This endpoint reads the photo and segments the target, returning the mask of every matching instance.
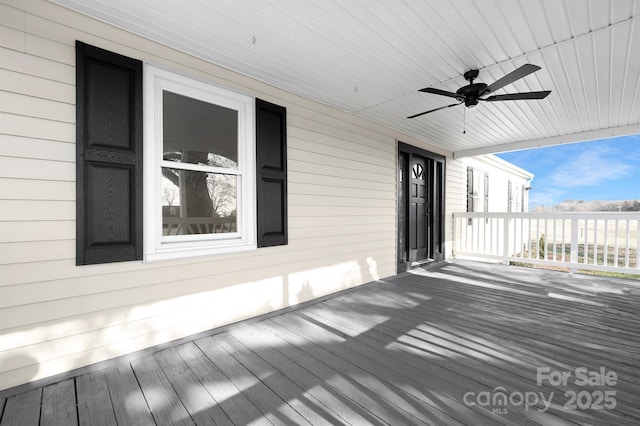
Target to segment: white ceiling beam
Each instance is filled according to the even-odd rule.
[[[472,149],[453,152],[453,158],[456,159],[478,155],[491,154],[528,149],[572,143],[589,141],[640,134],[640,123],[634,125],[617,127],[588,131],[546,138],[521,141]]]

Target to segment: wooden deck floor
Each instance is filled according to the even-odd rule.
[[[460,262],[394,277],[266,320],[237,324],[221,332],[113,366],[0,400],[1,425],[40,425],[251,424],[367,424],[562,425],[567,424],[640,425],[640,283],[546,271]],[[583,376],[598,379],[602,372],[609,375],[609,384],[584,383]],[[539,367],[548,373],[538,386],[537,375]],[[553,380],[569,371],[566,383]]]

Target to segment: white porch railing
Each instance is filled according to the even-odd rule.
[[[636,274],[640,274],[640,255],[639,244],[640,212],[625,213],[601,212],[593,213],[464,213],[454,213],[454,257],[494,259],[501,260],[506,264],[512,263],[523,263],[565,267],[571,270],[592,270]]]
[[[178,235],[201,234],[208,234],[236,232],[236,217],[226,217],[222,218],[216,217],[163,217],[163,235]]]

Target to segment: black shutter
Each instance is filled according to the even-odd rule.
[[[288,241],[287,206],[287,159],[286,108],[256,99],[256,150],[257,172],[257,247],[264,247],[280,245],[286,245]]]
[[[77,206],[76,265],[82,265],[142,259],[142,62],[76,41],[76,152]]]
[[[474,191],[473,170],[471,167],[467,167],[467,212],[474,212]]]
[[[489,210],[489,193],[488,195],[489,189],[489,177],[488,173],[484,173],[484,212],[488,212]]]

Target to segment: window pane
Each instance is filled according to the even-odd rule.
[[[164,160],[237,169],[238,155],[238,111],[163,90],[163,156]]]
[[[162,181],[161,194],[163,225],[163,235],[212,234],[216,233],[237,232],[237,217],[236,213],[237,203],[237,176],[163,168],[162,172],[163,176]]]

